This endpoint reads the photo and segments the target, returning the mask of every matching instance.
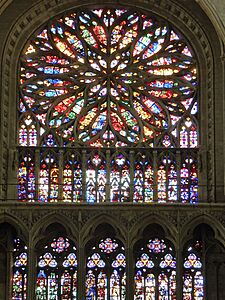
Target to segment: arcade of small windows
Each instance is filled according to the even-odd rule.
[[[128,8],[116,8],[108,6],[94,9],[81,9],[61,15],[50,20],[29,39],[20,56],[19,78],[18,123],[18,201],[35,202],[96,202],[175,203],[198,203],[198,165],[197,161],[199,141],[198,132],[198,75],[197,64],[193,49],[180,32],[165,20],[151,13],[138,11]],[[150,276],[149,283],[159,280]]]
[[[135,266],[133,282],[134,286],[134,300],[141,299],[176,300],[176,254],[173,246],[168,240],[157,237],[151,239],[139,242],[136,248],[134,257],[135,261]],[[126,258],[124,246],[118,239],[107,237],[94,242],[91,247],[89,246],[87,252],[85,272],[85,300],[125,300],[127,287],[126,284]],[[37,263],[36,283],[35,294],[36,300],[48,300],[67,299],[74,300],[78,299],[78,294],[77,289],[79,278],[77,277],[78,265],[77,251],[74,243],[67,238],[62,236],[58,236],[50,241],[43,249]],[[203,274],[202,253],[200,249],[202,242],[197,240],[186,249],[183,264],[183,300],[204,300],[204,285]],[[27,299],[27,266],[29,259],[27,252],[27,248],[19,238],[14,241],[12,293],[12,300],[23,300]]]

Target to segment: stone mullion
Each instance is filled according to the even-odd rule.
[[[58,278],[56,280],[58,288],[57,293],[58,299],[56,300],[61,300],[61,280],[62,274],[63,272],[61,268],[58,270]],[[71,276],[71,280],[72,282],[72,278]]]
[[[63,178],[64,162],[64,151],[62,150],[60,150],[58,156],[59,154],[59,168],[58,185],[59,190],[58,195],[58,201],[61,202],[63,201]]]
[[[176,250],[176,299],[178,300],[182,300],[183,290],[183,265],[182,248],[181,250],[179,245]]]
[[[157,150],[154,150],[153,153],[153,201],[156,202],[158,201],[157,186]]]
[[[132,150],[131,149],[129,153],[130,167],[130,189],[129,202],[134,202],[133,198],[134,196],[134,151]]]
[[[211,300],[209,299],[218,300],[219,290],[218,282],[219,278],[218,274],[219,270],[219,266],[222,264],[216,261],[217,259],[216,257],[212,257],[214,258],[210,261],[208,261],[207,265],[205,282],[207,285],[207,289],[206,287],[207,293],[206,295],[205,293],[205,299]]]
[[[87,163],[87,153],[85,149],[83,150],[82,151],[82,198],[83,202],[86,202],[86,179]]]
[[[205,150],[200,150],[202,151],[198,151],[197,160],[197,174],[199,183],[198,184],[198,202],[202,202],[206,201],[207,197],[207,171],[206,173],[207,167],[207,151]]]
[[[107,300],[111,300],[110,299],[111,294],[110,296],[111,293],[110,289],[111,287],[110,282],[111,268],[107,268],[106,271],[107,285]]]
[[[78,249],[77,250],[78,265],[77,276],[77,293],[78,297],[77,298],[78,300],[82,300],[85,299],[85,273],[86,269],[85,262],[85,251],[84,247],[83,247],[79,245]]]
[[[40,176],[39,178],[40,170],[40,151],[39,149],[35,149],[35,199],[33,200],[38,201],[39,190],[40,184]]]
[[[85,260],[85,248],[83,245],[83,235],[81,234],[81,230],[83,226],[82,221],[82,215],[81,210],[78,215],[78,219],[79,223],[78,227],[79,231],[78,236],[77,259],[77,300],[81,300],[85,299],[86,295],[85,288],[86,269]],[[86,153],[85,151],[85,155],[86,157]]]
[[[6,284],[6,291],[5,289],[6,294],[6,298],[7,300],[11,300],[12,298],[12,286],[13,270],[13,250],[9,250],[11,251],[7,251],[7,261],[6,268],[7,266],[6,277],[7,275]]]
[[[18,166],[17,153],[16,149],[9,149],[8,152],[8,178],[7,193],[7,197],[10,201],[14,201],[17,200],[18,197],[17,192],[17,170]]]
[[[222,82],[224,82],[225,76],[225,54],[224,52],[221,58],[222,64],[222,71],[223,69],[222,74]],[[223,109],[224,107],[223,112],[223,118],[225,121],[225,87],[223,83],[222,85],[222,89],[221,93],[223,93],[220,95],[223,95]],[[225,156],[223,156],[223,170],[225,170]],[[225,130],[223,130],[224,135],[223,137],[223,141],[225,141]],[[225,195],[225,185],[224,183],[223,186],[223,190],[224,188],[223,192]],[[223,182],[225,183],[224,180],[225,182],[225,176],[222,177],[224,177]],[[223,148],[225,144],[224,144],[225,142],[223,142]],[[223,155],[225,155],[225,150],[224,153]]]
[[[12,298],[12,287],[13,269],[13,238],[11,232],[8,233],[8,234],[6,258],[6,285],[5,290],[6,296],[6,300],[11,300]]]
[[[110,151],[108,148],[106,151],[106,202],[110,202]]]
[[[8,292],[7,287],[9,287],[9,285],[7,281],[6,281],[8,277],[10,278],[7,273],[8,272],[10,268],[7,263],[7,251],[5,248],[1,248],[3,249],[0,249],[0,299],[6,299],[6,295]]]
[[[180,200],[181,194],[181,178],[180,174],[181,170],[181,153],[178,149],[176,152],[176,166],[177,182],[177,201],[180,202],[181,202],[181,198]]]
[[[159,282],[158,278],[159,280],[160,269],[157,269],[157,270],[154,275],[155,275],[155,299],[159,300],[157,299],[159,299]]]
[[[202,275],[204,279],[203,284],[204,297],[206,300],[206,279],[205,281],[206,275],[207,274],[206,271],[207,271],[206,268],[206,253],[208,249],[206,249],[206,237],[207,239],[206,235],[205,230],[202,234],[203,245],[202,250]]]
[[[178,238],[177,242],[175,246],[176,256],[176,299],[178,300],[182,300],[183,298],[183,250],[181,244],[180,225],[180,212],[179,209],[177,215],[178,233]]]
[[[125,251],[126,255],[126,299],[134,299],[134,278],[133,257],[133,253],[132,249],[129,244]]]
[[[27,275],[27,299],[35,299],[35,289],[36,285],[37,269],[37,263],[36,265],[37,259],[37,254],[33,246],[32,247],[32,243],[31,242],[28,248],[28,256]]]

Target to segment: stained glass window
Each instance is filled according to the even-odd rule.
[[[203,266],[201,257],[202,247],[202,242],[200,241],[196,241],[195,243],[188,248],[184,261],[184,266],[183,264],[184,269],[183,282],[183,299],[186,300],[203,300],[204,298],[204,279],[202,271],[203,270]]]
[[[136,154],[134,161],[134,195],[133,193],[134,202],[153,202],[154,188],[153,166],[153,159],[151,155],[148,153],[143,151]]]
[[[77,299],[77,262],[76,249],[72,242],[68,239],[63,237],[59,237],[52,240],[49,244],[45,246],[45,250],[40,256],[38,262],[38,271],[36,285],[36,300],[57,300],[60,294],[60,299],[64,300],[68,299],[75,300]]]
[[[170,243],[156,237],[156,238],[149,240],[141,245],[137,250],[136,256],[135,273],[135,285],[134,298],[135,300],[142,299],[175,300],[176,298],[176,264],[175,253],[174,249]]]
[[[87,202],[105,202],[106,198],[106,160],[104,156],[101,153],[97,152],[91,152],[88,158],[87,164],[86,179],[86,198]]]
[[[130,192],[130,169],[129,167],[130,163],[125,154],[121,153],[113,155],[111,162],[110,183],[111,189],[111,193],[110,197],[112,202],[126,202],[129,200]]]
[[[181,170],[180,174],[181,182],[181,199],[183,203],[188,203],[186,202],[192,203],[196,203],[198,200],[198,187],[197,166],[197,160],[196,153],[192,153],[192,155],[191,155],[186,152],[184,152],[182,156],[181,165]]]
[[[20,154],[19,159],[20,161],[17,175],[18,181],[18,196],[20,201],[30,201],[28,202],[34,201],[35,197],[36,197],[35,172],[35,160],[34,153],[31,151],[21,151]]]
[[[199,145],[198,128],[198,71],[194,51],[182,34],[165,20],[155,15],[134,10],[130,8],[108,6],[94,9],[79,9],[51,19],[30,38],[21,54],[19,74],[18,139],[18,146],[30,148],[35,152],[35,146],[40,147],[39,158],[37,151],[35,162],[36,171],[35,186],[39,185],[38,195],[23,196],[30,191],[27,186],[18,185],[19,200],[24,201],[57,202],[55,201],[74,202],[86,201],[90,203],[99,202],[170,202],[196,203],[198,199],[198,170],[196,154]],[[60,147],[61,161],[65,162],[63,174],[59,174],[62,163],[54,156],[51,165],[46,163],[48,148]],[[85,149],[86,153],[81,160],[68,155],[68,148]],[[20,158],[19,169],[25,162]],[[23,174],[17,178],[20,181],[27,174]],[[125,152],[129,148],[133,154]],[[142,149],[147,149],[145,153],[141,153]]]
[[[114,300],[125,300],[126,295],[125,291],[126,287],[126,275],[125,271],[126,263],[124,248],[120,242],[109,237],[99,241],[96,245],[93,245],[88,255],[86,267],[86,300],[105,300],[109,299]]]
[[[167,152],[160,156],[160,158],[158,161],[157,183],[158,195],[158,201],[161,202],[173,202],[177,201],[178,197],[178,193],[177,174],[177,167],[175,161],[175,157],[171,154]]]
[[[15,300],[26,300],[27,298],[27,258],[28,260],[27,253],[27,248],[23,242],[19,239],[15,239],[14,241],[13,262],[13,268],[12,289],[12,299]]]
[[[80,202],[82,199],[82,169],[81,156],[79,153],[75,152],[76,153],[72,152],[69,151],[65,156],[63,171],[63,201],[66,202]]]
[[[48,151],[48,152],[43,153],[41,162],[40,163],[39,185],[39,202],[47,202],[48,200],[51,202],[56,202],[58,198],[59,184],[58,180],[59,174],[58,159],[58,155],[57,153],[52,151]]]

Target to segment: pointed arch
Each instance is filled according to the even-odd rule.
[[[144,231],[146,227],[156,224],[164,229],[165,237],[169,240],[175,245],[177,244],[177,240],[173,238],[177,236],[177,230],[176,226],[173,225],[173,223],[168,221],[168,217],[166,215],[154,213],[155,214],[149,215],[151,214],[147,214],[141,217],[141,221],[139,218],[133,225],[130,230],[131,234],[130,240],[132,244],[132,245],[137,241],[140,236],[142,236]]]
[[[76,242],[78,238],[78,228],[76,223],[74,222],[68,217],[63,214],[60,214],[59,212],[55,212],[53,213],[49,213],[47,214],[43,217],[38,220],[32,228],[31,230],[32,242],[35,245],[39,244],[37,243],[46,237],[46,232],[47,228],[53,224],[60,224],[61,227],[64,228],[64,233],[70,238],[74,241]],[[52,230],[52,234],[50,235],[53,235],[57,233],[57,231]]]
[[[86,222],[85,226],[82,228],[81,233],[82,239],[82,243],[86,244],[93,236],[96,229],[96,228],[102,224],[108,224],[115,232],[115,237],[120,239],[124,244],[126,240],[126,227],[118,220],[120,219],[114,219],[116,218],[106,214],[102,214],[97,216],[93,217]]]

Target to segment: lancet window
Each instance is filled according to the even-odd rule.
[[[176,264],[175,251],[173,247],[169,242],[159,238],[155,237],[139,244],[136,250],[135,275],[134,281],[135,283],[134,300],[142,299],[146,300],[151,299],[165,300],[172,299],[176,300]]]
[[[108,237],[98,241],[98,243],[94,243],[90,248],[88,252],[86,267],[86,300],[126,300],[126,275],[125,270],[126,264],[125,251],[123,246],[119,240],[114,239],[110,237]]]
[[[186,300],[203,300],[204,298],[204,288],[203,265],[202,258],[203,242],[201,241],[196,241],[192,243],[191,243],[186,251],[186,253],[183,266],[184,270],[183,281],[183,299]]]
[[[19,239],[15,239],[14,241],[13,260],[13,270],[12,285],[12,299],[15,300],[26,300],[27,298],[27,260],[28,262],[27,248],[23,242]]]
[[[81,156],[79,152],[70,152],[66,153],[65,158],[63,165],[63,187],[62,185],[63,193],[63,202],[80,202],[82,199],[82,171]]]
[[[138,11],[128,7],[114,7],[110,5],[91,9],[87,8],[65,13],[50,20],[45,24],[29,39],[20,56],[19,76],[18,123],[18,200],[23,201],[56,202],[128,202],[171,202],[198,203],[198,165],[197,161],[199,144],[198,115],[198,74],[197,63],[194,52],[188,41],[178,30],[165,20],[149,12]],[[22,147],[24,154],[20,155]]]
[[[36,300],[41,300],[45,299],[47,300],[60,299],[64,300],[68,299],[75,300],[77,299],[77,259],[76,248],[72,242],[67,238],[60,236],[55,238],[48,244],[44,248],[43,253],[39,256],[38,265],[36,285]]]

